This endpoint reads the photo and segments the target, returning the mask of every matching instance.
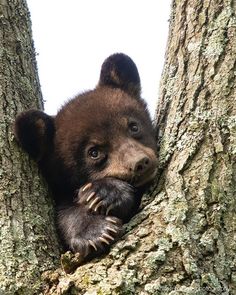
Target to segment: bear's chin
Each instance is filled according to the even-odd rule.
[[[157,168],[152,172],[150,172],[150,174],[140,177],[136,179],[135,180],[132,184],[134,187],[138,188],[147,184],[148,184],[153,181],[155,177],[157,172]]]

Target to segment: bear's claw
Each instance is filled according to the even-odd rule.
[[[90,257],[93,257],[100,253],[102,253],[107,250],[112,243],[119,237],[122,232],[122,221],[117,218],[112,216],[94,215],[88,215],[87,218],[91,218],[91,222],[89,227],[88,227],[86,232],[80,231],[76,232],[74,236],[73,236],[71,240],[70,247],[74,253],[80,253],[81,261],[83,261]]]
[[[108,227],[104,228],[114,233],[118,233],[117,232],[116,230],[112,228],[107,226]]]
[[[106,217],[105,219],[110,222],[114,224],[117,224],[116,218],[113,218],[109,216],[110,217]]]
[[[127,183],[123,181],[118,179],[108,178],[103,178],[86,184],[80,188],[77,192],[77,197],[75,201],[79,205],[83,205],[88,210],[94,213],[104,215],[111,215],[116,216],[122,219],[125,214],[127,209],[128,213],[135,201],[134,196],[134,191],[132,187]],[[120,209],[124,207],[125,206],[126,210],[121,211]]]
[[[94,195],[95,197],[95,192],[91,192],[93,193],[89,193],[91,194],[87,197],[86,202],[89,202],[92,198],[93,200]]]
[[[88,240],[89,244],[95,249],[96,252],[98,250],[96,245],[92,240]]]
[[[87,189],[91,188],[92,184],[93,183],[88,183],[81,188],[84,193]]]

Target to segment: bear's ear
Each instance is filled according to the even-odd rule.
[[[50,147],[53,143],[53,139],[55,131],[54,124],[54,118],[48,115],[41,111],[35,110],[31,110],[22,113],[17,116],[15,123],[14,130],[15,136],[17,140],[25,151],[28,152],[31,157],[38,161],[41,160],[45,153]]]
[[[139,74],[136,65],[130,57],[126,55],[121,53],[117,53],[110,56],[106,59],[102,65],[100,75],[99,86],[107,86],[115,88],[120,88],[127,93],[132,96],[139,98],[141,93],[141,87]]]

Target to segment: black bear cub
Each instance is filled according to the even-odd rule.
[[[57,221],[60,235],[66,246],[74,252],[79,252],[82,260],[95,256],[104,251],[119,237],[123,223],[127,222],[135,213],[140,205],[141,197],[146,186],[155,176],[157,164],[155,139],[151,120],[145,103],[140,96],[141,89],[138,71],[134,62],[127,56],[123,54],[114,54],[106,59],[102,65],[99,83],[95,89],[78,95],[63,106],[55,117],[48,115],[41,111],[35,110],[29,110],[18,115],[15,124],[15,134],[18,141],[26,152],[38,162],[39,167],[47,181],[54,197],[57,209]]]

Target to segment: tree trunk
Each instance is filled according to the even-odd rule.
[[[52,205],[44,184],[38,173],[37,166],[17,147],[13,134],[13,123],[17,114],[25,109],[34,108],[42,108],[42,99],[37,72],[29,18],[29,13],[24,0],[10,1],[0,0],[0,127],[0,294],[38,294],[41,287],[40,275],[43,271],[53,267],[59,256],[58,245],[54,228]]]
[[[169,37],[156,120],[158,128],[157,135],[159,143],[160,168],[162,172],[156,185],[145,200],[147,205],[127,226],[127,235],[113,247],[109,255],[80,267],[73,275],[65,275],[60,269],[55,273],[48,273],[47,278],[49,282],[47,294],[175,294],[236,294],[236,140],[235,67],[236,47],[236,22],[234,1],[222,0],[213,1],[175,0],[173,3]]]

